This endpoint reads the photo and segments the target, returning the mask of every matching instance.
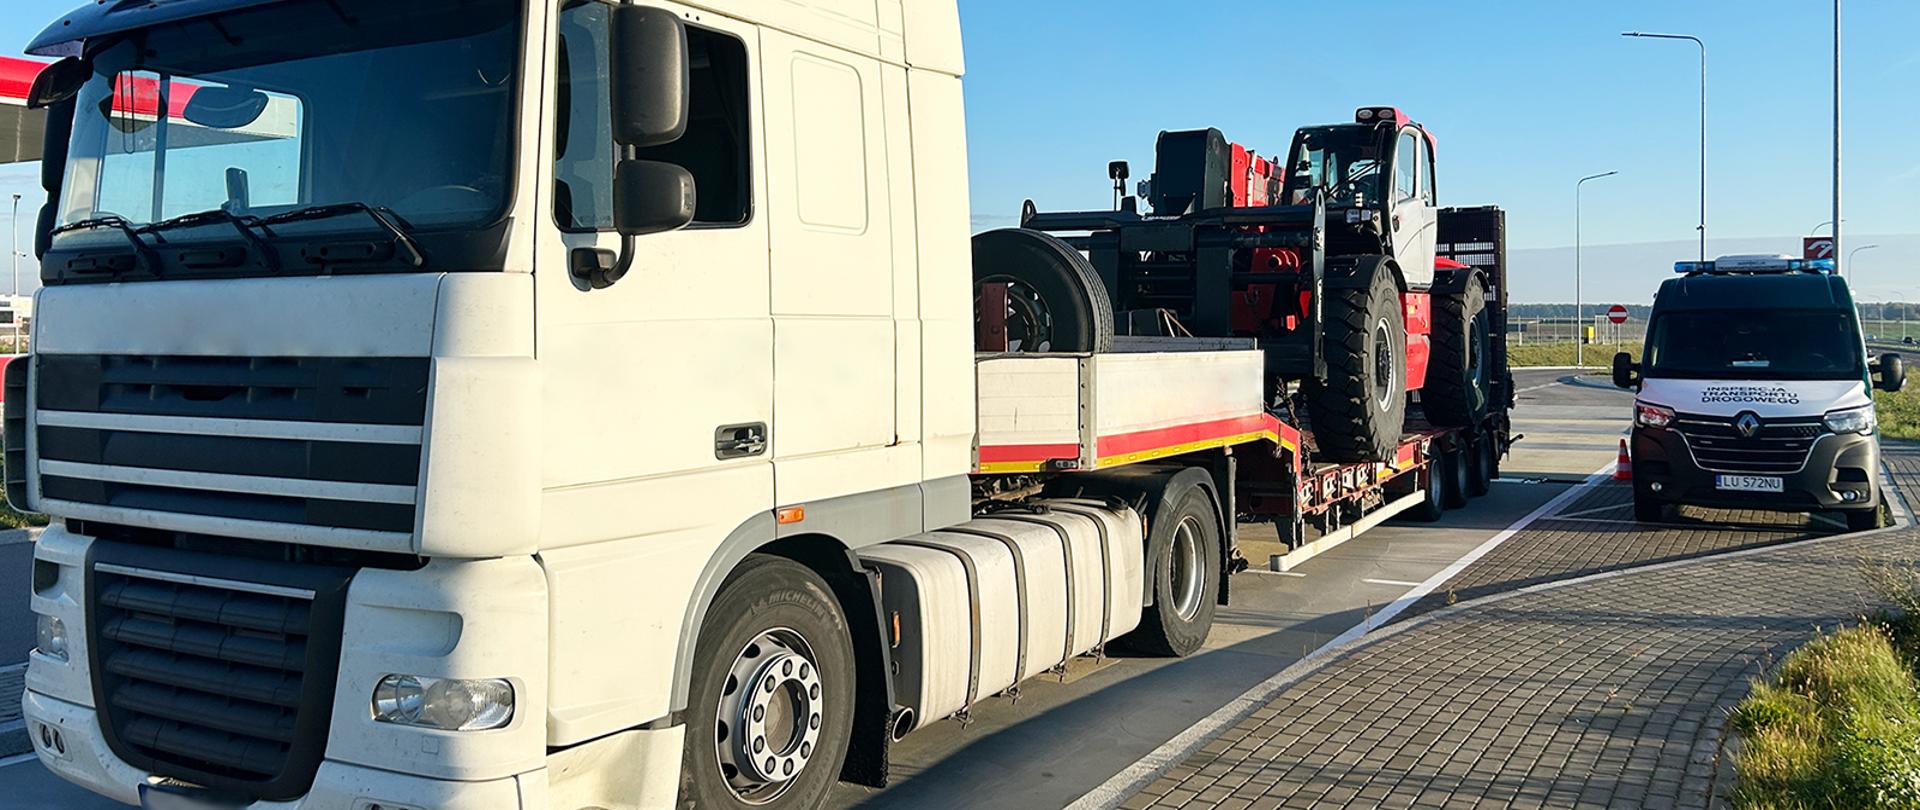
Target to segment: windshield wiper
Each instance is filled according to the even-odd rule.
[[[157,234],[166,230],[222,223],[230,224],[258,253],[269,272],[276,273],[280,270],[278,254],[271,246],[253,230],[261,221],[255,217],[235,214],[224,207],[180,216],[138,228],[134,233],[143,234]]]
[[[160,275],[161,265],[158,255],[148,243],[140,237],[140,231],[126,219],[116,214],[80,220],[52,229],[50,237],[65,233],[105,227],[114,229],[122,233],[134,248],[136,256],[150,274],[156,276]]]
[[[281,213],[258,220],[256,224],[268,227],[279,224],[326,219],[353,213],[363,213],[380,225],[393,236],[397,245],[405,250],[409,266],[417,268],[426,265],[426,256],[410,232],[398,222],[398,217],[390,209],[356,201],[352,202],[322,205]]]

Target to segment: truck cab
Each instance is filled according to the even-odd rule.
[[[1655,300],[1642,359],[1621,352],[1614,361],[1614,384],[1637,392],[1631,441],[1636,519],[1658,522],[1672,505],[1841,513],[1852,529],[1877,527],[1882,495],[1879,489],[1879,452],[1873,390],[1899,391],[1904,382],[1904,367],[1898,354],[1868,357],[1850,290],[1828,261],[1742,255],[1675,265],[1681,277],[1664,282]]]

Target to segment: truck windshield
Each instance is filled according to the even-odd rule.
[[[295,0],[134,32],[91,53],[96,74],[79,95],[54,248],[68,250],[104,245],[124,249],[136,228],[146,240],[240,239],[230,215],[250,221],[282,216],[250,243],[353,230],[381,240],[397,229],[353,212],[374,209],[405,231],[475,229],[504,219],[509,198],[522,20],[520,0]]]
[[[1862,340],[1851,313],[1837,310],[1718,309],[1673,311],[1657,315],[1651,326],[1645,357],[1646,376],[1653,378],[1751,379],[1858,379],[1864,376]]]
[[[1296,140],[1283,192],[1286,204],[1302,205],[1311,203],[1311,191],[1316,188],[1326,189],[1328,204],[1365,206],[1379,200],[1385,160],[1383,155],[1381,129],[1359,124],[1303,129]]]

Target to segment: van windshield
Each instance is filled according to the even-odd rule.
[[[1651,325],[1644,363],[1646,376],[1653,378],[1749,379],[1858,379],[1864,376],[1863,345],[1852,314],[1842,310],[1717,309],[1673,311],[1657,315]]]

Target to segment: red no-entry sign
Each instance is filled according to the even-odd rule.
[[[1614,305],[1608,311],[1607,315],[1610,321],[1615,324],[1620,324],[1625,322],[1628,318],[1628,311],[1626,307],[1622,305]]]

